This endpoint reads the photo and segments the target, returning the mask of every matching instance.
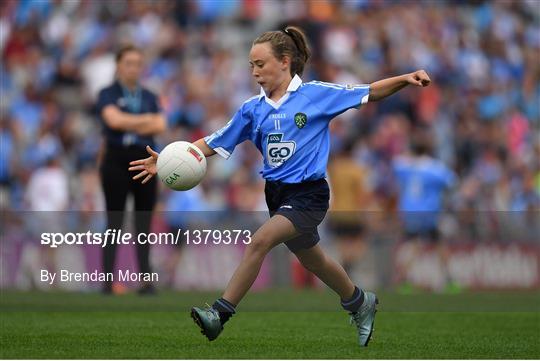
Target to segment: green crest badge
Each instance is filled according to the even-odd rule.
[[[307,118],[306,114],[302,113],[296,113],[294,117],[295,124],[296,124],[299,129],[303,128],[305,126],[307,122]]]

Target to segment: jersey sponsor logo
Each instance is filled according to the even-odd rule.
[[[272,133],[268,135],[266,156],[268,163],[271,167],[276,168],[280,166],[290,158],[295,152],[296,144],[294,141],[283,141],[283,133]]]
[[[306,125],[307,121],[307,115],[303,113],[296,113],[294,117],[295,124],[296,124],[299,129],[301,129]]]

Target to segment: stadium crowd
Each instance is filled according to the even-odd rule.
[[[534,225],[540,206],[540,7],[535,0],[513,1],[425,1],[315,0],[311,1],[221,0],[164,1],[10,0],[1,1],[0,42],[2,65],[0,72],[0,120],[2,209],[103,211],[104,207],[98,173],[102,131],[94,110],[97,92],[112,81],[114,74],[114,53],[121,44],[131,43],[144,49],[146,57],[145,85],[158,94],[170,129],[158,138],[161,147],[174,140],[195,140],[222,127],[243,101],[259,92],[250,75],[247,53],[255,34],[289,24],[300,25],[308,34],[315,57],[304,75],[304,82],[313,79],[343,84],[364,83],[418,69],[427,69],[433,85],[420,91],[407,89],[377,104],[368,104],[358,112],[348,111],[332,123],[332,159],[347,147],[351,147],[350,158],[362,173],[362,201],[357,208],[390,217],[398,206],[399,185],[393,174],[393,160],[409,151],[410,141],[417,132],[429,133],[434,156],[444,162],[457,176],[443,206],[451,216],[444,218],[445,232],[467,238],[500,237],[510,224],[524,230],[522,221]],[[214,156],[203,184],[190,192],[176,194],[162,187],[157,210],[197,210],[220,209],[247,211],[265,210],[260,175],[261,157],[253,146],[246,144],[227,161]],[[337,167],[336,178],[346,167]]]

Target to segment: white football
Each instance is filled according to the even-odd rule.
[[[160,153],[157,162],[157,169],[158,175],[162,182],[168,187],[174,190],[181,191],[189,190],[199,184],[206,172],[207,165],[205,156],[199,148],[193,144],[185,141],[177,141],[167,145]]]

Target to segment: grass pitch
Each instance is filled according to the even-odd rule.
[[[97,294],[0,292],[0,358],[14,358],[135,359],[139,358],[196,359],[230,358],[249,359],[390,359],[394,358],[493,359],[507,358],[540,359],[540,293],[483,293],[452,295],[419,294],[415,295],[400,295],[378,291],[380,302],[374,338],[367,349],[357,346],[355,328],[349,325],[347,314],[340,310],[338,300],[332,293],[324,291],[305,291],[275,290],[249,294],[216,342],[208,342],[189,317],[190,306],[213,302],[217,294],[196,292],[182,293],[162,293],[154,297],[140,297],[135,295],[105,296]]]

